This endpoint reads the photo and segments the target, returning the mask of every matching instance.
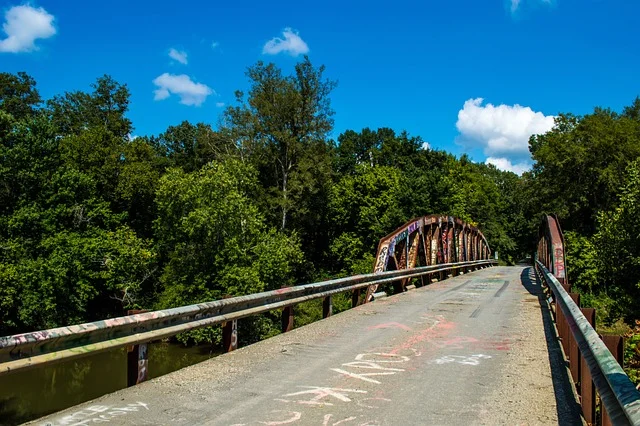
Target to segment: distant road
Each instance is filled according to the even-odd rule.
[[[335,316],[125,390],[120,391],[42,419],[33,424],[64,425],[116,424],[129,425],[343,425],[347,426],[380,425],[558,424],[579,423],[574,399],[555,343],[547,347],[547,340],[553,338],[543,319],[548,323],[548,313],[540,308],[537,283],[531,281],[529,267],[492,267],[361,306]]]

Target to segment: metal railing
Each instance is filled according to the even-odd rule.
[[[146,379],[146,343],[175,335],[190,330],[224,323],[225,351],[237,348],[236,320],[276,309],[283,309],[283,332],[293,327],[293,305],[324,297],[323,318],[331,315],[331,295],[353,290],[352,304],[356,307],[360,302],[360,290],[369,286],[390,283],[402,279],[406,279],[444,272],[456,275],[460,272],[491,266],[498,263],[492,260],[481,260],[428,266],[410,269],[360,275],[275,290],[170,309],[143,313],[100,321],[4,337],[0,337],[0,375],[15,371],[32,368],[128,346],[134,348],[129,367],[134,367],[133,380],[129,380],[130,386]]]
[[[640,394],[622,368],[593,327],[593,318],[589,320],[560,282],[540,261],[536,260],[536,273],[541,277],[552,292],[556,305],[556,321],[561,338],[568,339],[564,347],[577,347],[578,351],[569,350],[578,353],[569,356],[571,366],[584,366],[577,369],[577,375],[572,378],[580,385],[583,411],[589,410],[585,402],[589,401],[595,412],[595,395],[593,395],[593,382],[612,425],[640,425]],[[571,335],[562,336],[562,327],[567,327]]]

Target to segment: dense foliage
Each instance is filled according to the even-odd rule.
[[[530,141],[530,150],[535,161],[533,170],[523,178],[530,180],[530,199],[544,211],[558,213],[567,241],[567,263],[569,280],[579,288],[585,303],[598,308],[598,320],[604,327],[622,319],[631,324],[640,317],[640,229],[639,209],[640,159],[640,98],[636,98],[634,102],[620,113],[597,107],[593,113],[580,117],[567,114],[560,115],[553,130],[543,135],[534,135]]]
[[[533,251],[537,223],[542,212],[557,212],[569,234],[569,272],[596,303],[607,304],[612,317],[639,315],[635,302],[640,294],[638,197],[640,142],[640,100],[620,114],[600,109],[584,117],[560,115],[552,132],[530,138],[535,167],[523,177],[430,148],[421,138],[387,128],[345,131],[332,141],[333,119],[330,96],[337,83],[323,77],[324,70],[304,58],[289,76],[276,66],[259,62],[247,70],[249,91],[237,94],[237,103],[226,110],[217,128],[205,123],[183,122],[169,125],[163,134],[130,138],[134,126],[128,118],[129,88],[107,76],[99,77],[88,92],[65,93],[43,102],[30,75],[0,73],[0,335],[117,316],[132,308],[157,309],[273,289],[329,277],[370,271],[378,239],[412,217],[428,214],[453,214],[480,227],[503,262],[514,262]],[[266,315],[240,325],[251,328],[250,339],[272,334],[278,329],[276,318]],[[214,330],[188,335],[196,341],[220,339]],[[300,308],[303,319],[316,317],[319,309],[313,304]],[[617,262],[608,261],[614,252]]]

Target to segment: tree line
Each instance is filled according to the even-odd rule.
[[[569,242],[569,272],[598,304],[609,297],[618,308],[609,310],[612,317],[636,315],[640,219],[635,215],[640,151],[640,100],[619,114],[602,108],[587,116],[560,115],[552,132],[531,137],[530,149],[535,162],[533,169],[521,176],[428,147],[420,137],[388,128],[349,130],[332,139],[334,113],[330,97],[337,83],[324,77],[324,66],[316,67],[306,56],[289,75],[273,64],[259,62],[247,69],[248,92],[236,92],[236,103],[225,110],[218,124],[181,122],[170,125],[162,134],[131,137],[134,125],[127,117],[130,95],[128,87],[105,74],[86,91],[67,92],[43,101],[32,76],[0,72],[0,336],[122,315],[128,309],[159,309],[268,290],[350,274],[371,272],[378,240],[412,217],[428,214],[451,214],[479,227],[502,260],[511,264],[534,250],[538,223],[542,212],[558,212]],[[244,321],[253,339],[271,335],[278,329],[277,318],[267,315]],[[204,329],[182,337],[189,341],[219,341],[219,330]]]

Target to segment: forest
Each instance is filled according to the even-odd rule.
[[[378,240],[412,217],[429,214],[454,215],[480,228],[503,263],[512,264],[534,252],[539,221],[544,213],[558,214],[568,243],[567,266],[570,281],[579,288],[586,306],[597,306],[599,325],[629,329],[640,314],[640,97],[618,112],[598,107],[584,117],[560,112],[551,131],[531,137],[528,145],[535,165],[521,176],[429,147],[420,136],[389,128],[347,130],[333,139],[334,114],[330,97],[337,83],[324,77],[325,68],[303,58],[288,75],[274,64],[258,62],[247,69],[248,92],[236,92],[236,103],[226,109],[217,123],[169,123],[164,133],[133,137],[134,125],[127,117],[131,95],[126,84],[104,74],[88,88],[41,99],[35,79],[24,73],[0,73],[0,336],[123,315],[129,309],[160,309],[257,292],[351,274],[371,272]],[[266,315],[247,322],[249,340],[276,334],[280,319]],[[220,331],[205,329],[180,337],[183,342],[220,341]],[[312,307],[301,315],[315,316]]]

